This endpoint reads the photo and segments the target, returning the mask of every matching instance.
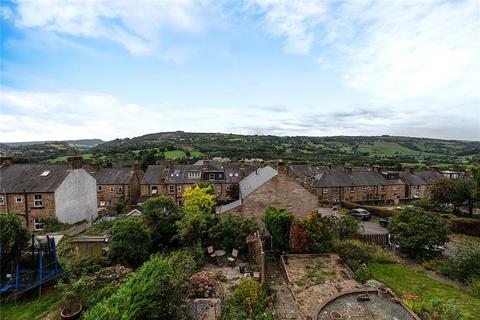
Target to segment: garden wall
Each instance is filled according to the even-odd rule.
[[[248,236],[247,239],[248,246],[249,250],[249,258],[255,262],[258,266],[260,271],[260,281],[264,283],[265,277],[265,253],[263,249],[263,245],[260,237],[257,232],[253,234]]]

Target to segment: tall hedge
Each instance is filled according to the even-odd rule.
[[[287,250],[289,247],[289,239],[290,229],[292,222],[292,214],[284,209],[279,209],[272,207],[268,207],[266,210],[264,222],[267,229],[272,237],[273,242],[276,248],[282,250]]]
[[[448,225],[451,232],[465,234],[473,236],[480,236],[480,221],[479,219],[475,219],[458,217],[454,217],[447,220],[446,220]]]
[[[353,203],[346,201],[342,201],[342,207],[349,209],[359,208],[363,208],[369,211],[372,215],[383,218],[388,217],[390,217],[402,211],[400,210],[393,210],[382,207],[366,205],[361,205]]]

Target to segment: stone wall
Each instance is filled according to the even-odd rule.
[[[318,197],[293,180],[285,174],[278,174],[252,193],[242,200],[242,218],[254,218],[260,222],[264,216],[267,206],[286,209],[290,212],[297,218],[304,218],[310,213],[319,207],[319,202]]]

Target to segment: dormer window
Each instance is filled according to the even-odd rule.
[[[210,173],[209,176],[209,181],[215,181],[215,174],[214,173]]]
[[[40,175],[40,176],[45,177],[49,175],[51,171],[52,170],[47,170],[43,171]]]
[[[200,179],[201,177],[201,171],[188,171],[187,175],[188,179]]]

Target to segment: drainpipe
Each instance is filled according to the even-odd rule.
[[[4,203],[6,210],[6,214],[10,213],[9,212],[8,200],[8,196],[5,190],[6,189],[3,189],[4,195]]]
[[[26,190],[24,188],[23,192],[24,196],[25,211],[25,215],[27,230],[29,226],[29,219],[28,206],[28,202]]]

